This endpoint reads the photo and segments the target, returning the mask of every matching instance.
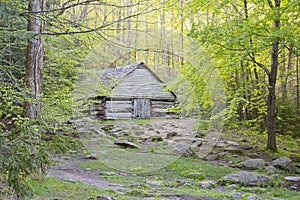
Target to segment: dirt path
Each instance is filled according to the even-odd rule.
[[[112,183],[104,179],[99,176],[99,171],[97,170],[84,170],[79,167],[76,166],[76,160],[68,160],[61,158],[55,158],[54,160],[58,162],[58,163],[47,171],[47,175],[48,174],[56,178],[61,180],[65,180],[75,182],[81,182],[87,185],[94,186],[105,189],[111,189],[117,192],[122,188],[124,188],[124,186],[120,184]]]
[[[221,137],[216,137],[213,133],[209,132],[208,137],[196,131],[193,122],[186,120],[173,120],[151,121],[147,123],[139,123],[132,121],[122,121],[106,122],[87,119],[77,124],[77,130],[88,151],[103,164],[117,172],[108,172],[96,170],[83,169],[78,166],[78,162],[89,161],[78,155],[74,157],[65,159],[61,158],[54,158],[59,163],[48,170],[48,174],[58,179],[76,182],[78,181],[91,186],[95,186],[100,188],[113,190],[122,195],[128,192],[140,192],[133,188],[148,186],[146,190],[150,190],[151,187],[156,188],[157,195],[167,199],[178,200],[216,200],[219,198],[201,197],[196,197],[185,195],[179,195],[169,194],[166,185],[172,189],[172,184],[179,180],[163,180],[159,177],[155,177],[154,180],[159,179],[153,182],[152,177],[140,176],[138,174],[146,173],[159,170],[175,161],[181,156],[189,157],[198,156],[193,152],[199,152],[206,144],[214,149],[207,149],[211,152],[204,158],[217,166],[218,164],[236,167],[234,162],[226,160],[226,156],[233,159],[239,160],[243,157],[250,157],[259,158],[258,150],[253,148],[249,145],[231,141]],[[124,182],[124,184],[114,183],[100,176],[101,173],[113,173],[118,176],[134,176],[136,182],[132,183]],[[220,193],[233,193],[233,195],[240,195],[244,192],[237,192],[232,189],[221,186],[222,191],[218,191],[218,187],[211,190]],[[133,195],[145,199],[153,200],[152,197],[147,198],[138,193]],[[189,179],[184,179],[182,185],[190,184]],[[165,185],[163,190],[159,190],[160,186],[160,182],[164,182]],[[207,180],[207,183],[214,180]],[[127,145],[126,149],[123,145]],[[205,185],[205,189],[209,190]],[[162,193],[167,191],[167,194]]]

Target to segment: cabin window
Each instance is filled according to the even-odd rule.
[[[150,118],[151,108],[151,103],[150,99],[142,98],[138,98],[140,99],[134,99],[133,102],[133,117],[136,118]]]

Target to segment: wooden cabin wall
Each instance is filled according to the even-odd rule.
[[[168,108],[170,108],[175,105],[175,102],[174,101],[170,102],[169,101],[165,101],[159,100],[161,101],[152,101],[151,104],[151,117],[165,117],[171,113],[168,110]]]
[[[106,101],[106,119],[127,119],[132,117],[132,101],[128,99],[126,100],[112,100]]]
[[[94,103],[90,105],[89,110],[89,115],[91,116],[95,116],[101,118],[105,118],[105,101],[101,101],[103,100],[99,101],[99,103]]]
[[[133,101],[131,100],[111,100],[106,102],[106,119],[129,119],[134,117],[134,108]],[[173,107],[175,103],[173,102],[160,100],[160,101],[153,100],[152,102],[151,100],[150,111],[150,116],[151,118],[162,117],[173,116],[174,114],[175,113],[170,113],[167,108]]]

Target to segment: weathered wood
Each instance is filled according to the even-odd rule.
[[[106,110],[120,109],[124,109],[124,110],[128,109],[132,109],[132,104],[131,103],[129,104],[112,104],[106,105]]]
[[[105,116],[105,112],[92,111],[91,110],[90,115],[94,116],[101,115]]]
[[[152,108],[151,110],[152,112],[161,113],[167,113],[168,111],[168,109],[158,108]]]
[[[106,101],[106,105],[109,106],[107,105],[112,105],[119,104],[117,105],[122,104],[132,104],[132,101],[120,101],[112,99],[111,101]]]
[[[161,86],[161,83],[148,69],[144,68],[137,68],[139,69],[135,69],[132,73],[128,74],[126,78],[122,81],[114,88],[113,93],[111,96],[113,98],[140,98],[161,99],[168,99],[173,100],[176,98],[169,92],[165,92]]]
[[[134,117],[135,118],[142,118],[157,117],[166,117],[169,113],[167,109],[175,105],[176,96],[171,92],[164,91],[163,87],[161,87],[161,80],[147,67],[142,63],[135,67],[125,66],[124,70],[120,68],[119,69],[109,70],[111,75],[121,82],[114,86],[113,91],[111,95],[101,99],[104,103],[99,105],[92,108],[91,113],[98,115],[103,115],[103,110],[105,110],[105,117],[108,119],[126,119]],[[105,80],[109,80],[108,76]],[[119,71],[122,74],[118,74]]]
[[[105,109],[103,105],[97,105],[95,104],[91,106],[91,110],[98,111],[104,111]]]
[[[132,116],[132,114],[130,113],[106,113],[106,118],[109,119],[130,119]]]
[[[126,108],[122,107],[122,108],[120,107],[116,107],[106,108],[106,112],[113,113],[127,112],[130,113],[132,112],[132,105],[130,108]]]
[[[174,101],[170,102],[166,101],[152,101],[151,104],[154,105],[166,105],[170,106],[174,105]]]
[[[150,118],[151,110],[151,104],[150,99],[134,99],[133,102],[133,117],[136,118]]]

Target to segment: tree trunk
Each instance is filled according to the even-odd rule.
[[[267,120],[268,138],[267,149],[269,149],[273,150],[277,148],[276,141],[276,91],[275,93],[276,85],[276,81],[279,62],[278,63],[279,47],[279,38],[276,38],[273,43],[272,45],[271,60],[271,70],[268,78],[269,80],[269,91],[267,105],[268,105],[267,114]],[[276,13],[276,17],[274,21],[274,26],[277,31],[280,27],[280,0],[275,0],[275,6],[274,8]]]
[[[299,83],[300,85],[299,78],[299,58],[297,54],[296,57],[297,55],[296,60],[296,84],[297,82],[296,90],[297,94],[296,95],[297,99],[296,97],[297,113],[299,116],[300,114],[300,87]]]
[[[28,25],[27,30],[35,34],[28,42],[26,53],[26,71],[25,80],[26,86],[29,90],[28,98],[24,105],[25,111],[25,117],[32,119],[38,118],[41,110],[42,79],[43,58],[44,44],[44,40],[41,34],[43,32],[44,24],[40,17],[41,13],[37,12],[42,12],[45,8],[46,0],[32,0],[29,4],[28,11],[39,14],[35,14],[28,16]]]

